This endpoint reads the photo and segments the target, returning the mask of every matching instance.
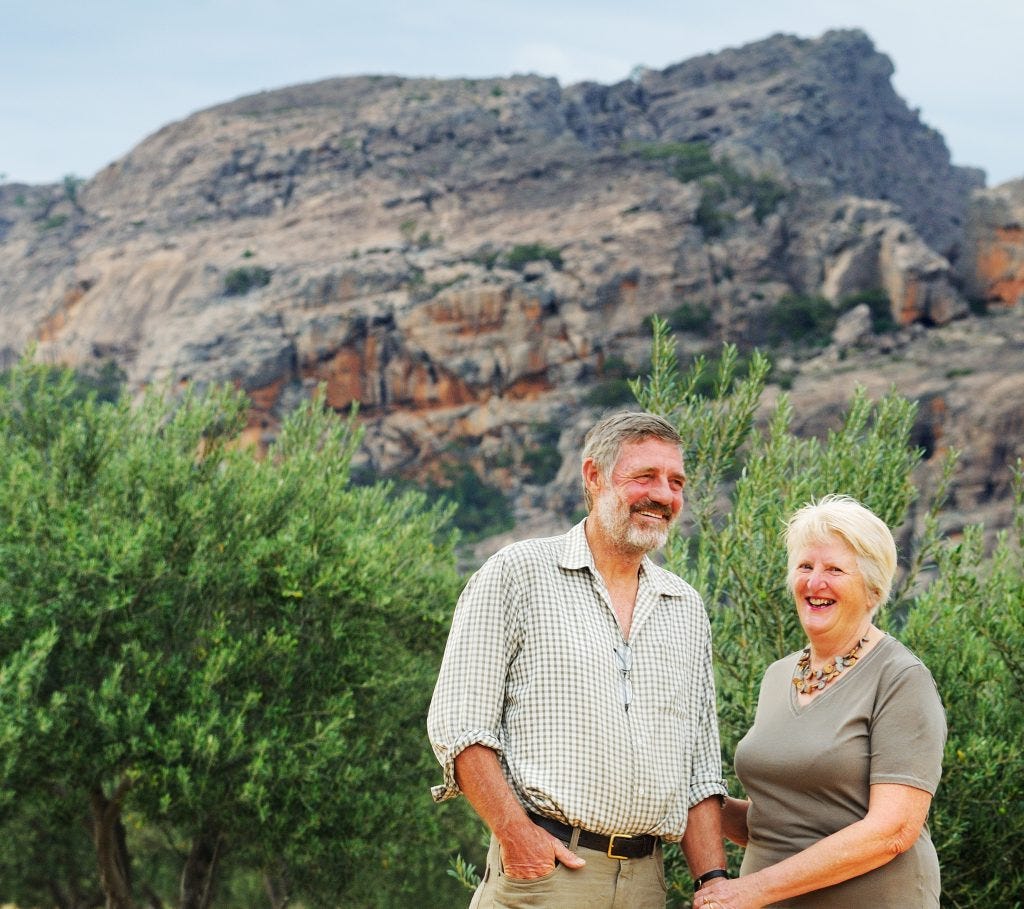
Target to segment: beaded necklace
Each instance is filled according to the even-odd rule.
[[[846,669],[855,664],[858,659],[858,654],[864,644],[868,643],[868,637],[863,637],[846,656],[839,656],[819,670],[812,671],[810,664],[810,646],[806,647],[797,662],[796,671],[793,678],[793,683],[800,694],[806,694],[823,689]]]

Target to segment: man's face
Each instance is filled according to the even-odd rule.
[[[681,512],[685,479],[684,465],[678,446],[662,440],[652,438],[643,441],[623,444],[619,458],[608,479],[598,474],[598,488],[594,490],[594,515],[603,529],[613,541],[623,548],[634,551],[649,552],[664,545],[671,525]]]

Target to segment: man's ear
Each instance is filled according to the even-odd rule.
[[[582,468],[582,475],[583,481],[587,489],[593,493],[597,492],[600,486],[602,479],[601,471],[596,462],[593,458],[588,458],[583,461]]]

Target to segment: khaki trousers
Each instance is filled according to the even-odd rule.
[[[660,844],[651,856],[639,859],[612,859],[600,851],[579,847],[573,851],[586,860],[586,865],[579,869],[569,869],[559,864],[553,872],[540,878],[526,881],[507,878],[502,869],[498,841],[492,837],[481,884],[477,889],[470,904],[470,909],[595,909],[664,909],[666,901],[666,886],[662,849]]]

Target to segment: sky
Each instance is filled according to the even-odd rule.
[[[661,68],[701,54],[749,43],[779,32],[814,38],[833,28],[861,28],[893,62],[896,92],[945,138],[955,164],[984,168],[990,186],[1024,175],[1024,2],[1018,0],[576,0],[107,0],[0,0],[0,180],[50,184],[70,175],[88,178],[163,126],[202,109],[260,91],[342,75],[385,74],[447,78],[501,76],[530,72],[557,77],[562,84],[591,80],[609,84],[624,80],[636,66]]]

